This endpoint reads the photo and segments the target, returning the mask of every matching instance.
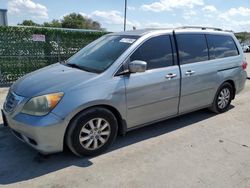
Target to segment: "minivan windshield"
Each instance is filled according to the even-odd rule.
[[[84,70],[90,72],[101,73],[114,63],[114,62],[131,44],[135,42],[138,37],[139,36],[135,36],[113,35],[106,35],[96,40],[85,47],[70,58],[67,61],[67,65],[70,66]]]

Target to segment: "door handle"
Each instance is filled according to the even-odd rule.
[[[187,71],[186,71],[185,75],[190,76],[196,73],[194,72],[196,71],[189,70]]]
[[[170,73],[166,75],[165,78],[167,79],[171,79],[177,76],[177,74]]]

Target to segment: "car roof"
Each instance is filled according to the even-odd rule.
[[[157,29],[148,28],[144,29],[134,30],[125,31],[121,32],[111,33],[111,35],[124,35],[137,36],[141,36],[146,35],[146,34],[155,32],[160,31],[164,31],[169,30],[167,31],[171,32],[174,30],[172,29]]]
[[[122,32],[111,33],[110,35],[116,35],[135,36],[141,36],[152,33],[152,34],[157,33],[171,33],[174,31],[177,33],[203,33],[218,34],[227,35],[231,35],[234,33],[231,31],[226,31],[218,28],[204,27],[181,27],[179,28],[151,28],[135,30],[124,31]]]

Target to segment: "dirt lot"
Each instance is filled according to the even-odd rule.
[[[250,79],[250,51],[249,53],[245,53],[246,58],[248,63],[247,70],[248,76]]]
[[[124,137],[119,137],[111,149],[104,154],[93,158],[77,158],[68,152],[52,155],[47,158],[40,158],[35,151],[12,136],[8,128],[0,126],[0,187],[21,187],[30,188],[37,187],[46,188],[51,187],[55,188],[70,187],[144,187],[220,187],[234,188],[237,187],[250,187],[250,85],[250,80],[248,80],[244,91],[238,95],[232,103],[230,110],[224,114],[216,115],[206,110],[202,110],[133,131],[129,133]],[[0,103],[2,104],[6,94],[7,89],[0,89]],[[248,54],[249,62],[250,64],[250,55]]]

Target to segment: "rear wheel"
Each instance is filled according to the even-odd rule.
[[[233,88],[231,84],[227,82],[223,84],[222,85],[219,89],[215,97],[212,105],[211,110],[216,113],[222,113],[228,110],[229,107],[231,103],[231,101],[233,97]]]
[[[69,126],[70,126],[67,132],[66,139],[68,146],[72,152],[79,156],[85,156],[83,155],[90,156],[97,155],[101,153],[107,149],[112,143],[115,139],[117,135],[118,126],[117,121],[113,113],[108,110],[104,108],[98,108],[93,108],[83,112],[76,116],[72,122]]]

